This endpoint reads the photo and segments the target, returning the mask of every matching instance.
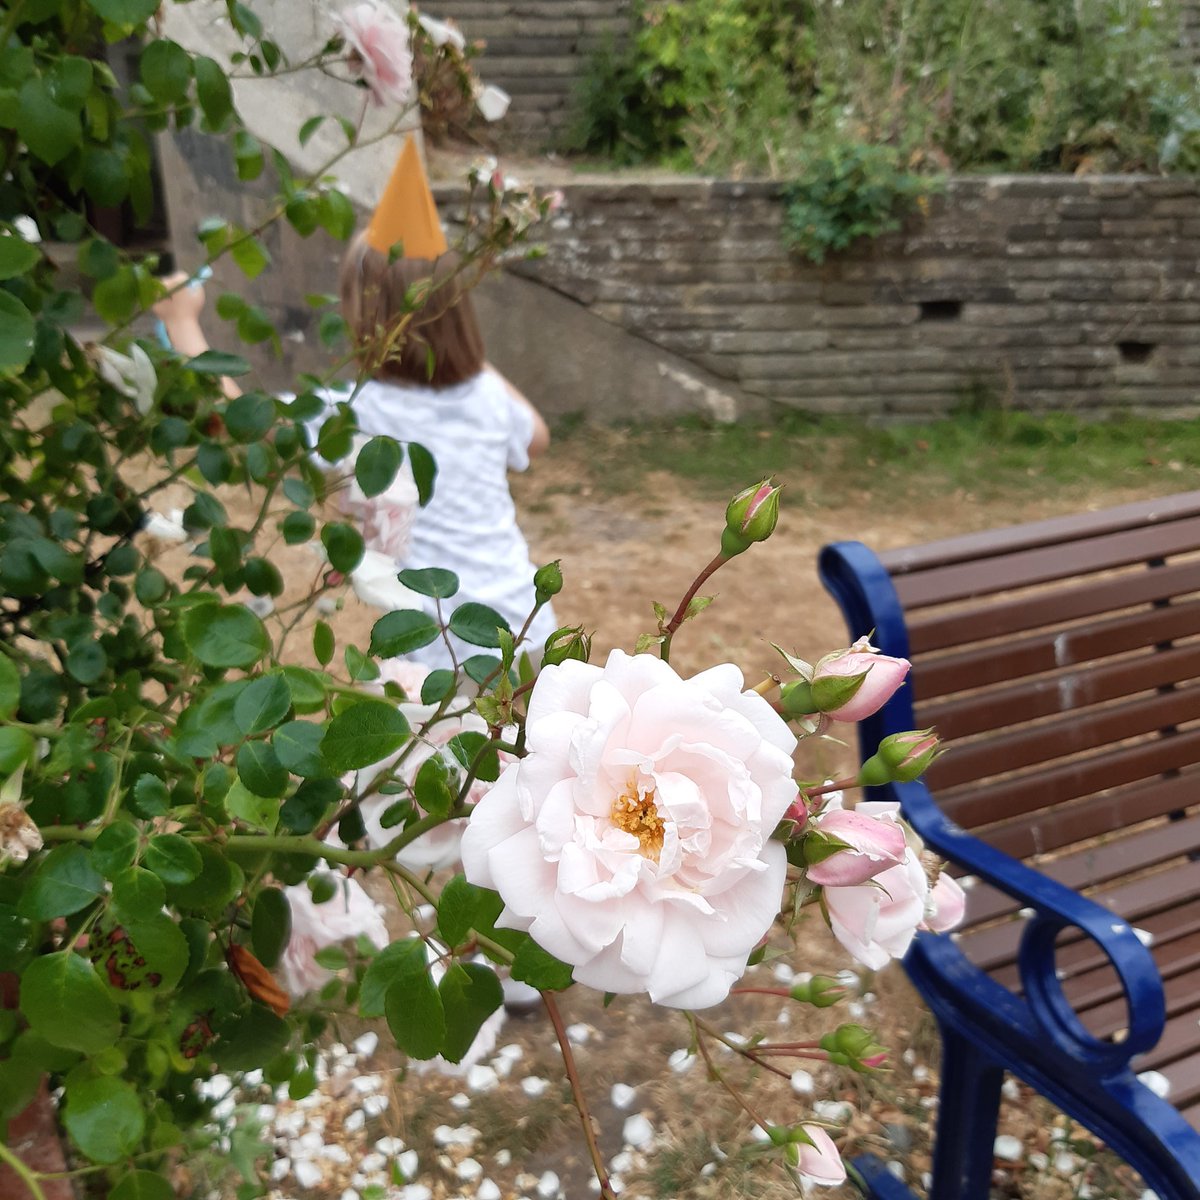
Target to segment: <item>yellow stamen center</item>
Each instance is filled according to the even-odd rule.
[[[653,788],[643,792],[632,782],[625,792],[614,800],[611,812],[611,820],[615,826],[637,838],[642,854],[657,861],[662,848],[664,836],[664,823],[654,802],[655,792]]]

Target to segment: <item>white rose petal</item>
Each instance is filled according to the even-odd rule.
[[[500,120],[506,115],[511,103],[511,96],[505,91],[497,86],[489,84],[483,87],[476,97],[476,107],[485,120],[489,122],[495,122]]]

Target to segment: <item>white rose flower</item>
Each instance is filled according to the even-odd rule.
[[[462,842],[462,861],[469,881],[497,890],[506,904],[499,925],[527,931],[543,948],[574,967],[575,980],[599,990],[621,993],[647,992],[653,1001],[673,1007],[703,1008],[723,1001],[778,912],[786,875],[785,847],[770,837],[799,791],[791,776],[796,738],[765,699],[745,689],[741,671],[727,663],[686,679],[657,658],[614,651],[603,668],[574,661],[543,669],[531,694],[527,722],[527,757],[509,765],[474,809]]]

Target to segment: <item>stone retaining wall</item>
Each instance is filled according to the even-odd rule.
[[[956,178],[904,232],[863,245],[818,267],[787,254],[781,236],[783,209],[776,185],[694,180],[567,186],[565,208],[546,232],[547,257],[512,269],[570,298],[593,314],[689,361],[746,395],[813,412],[927,416],[982,402],[1042,409],[1195,411],[1200,360],[1200,188],[1194,179],[1022,177]],[[463,199],[457,188],[440,189],[446,215]]]

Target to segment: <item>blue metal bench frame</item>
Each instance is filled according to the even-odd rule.
[[[1035,911],[1022,940],[1018,961],[1024,997],[997,983],[968,960],[949,935],[919,934],[904,961],[905,969],[935,1015],[943,1042],[942,1078],[930,1200],[986,1200],[989,1194],[1001,1085],[1008,1070],[1098,1136],[1133,1167],[1162,1200],[1200,1200],[1200,1136],[1175,1108],[1138,1081],[1129,1061],[1155,1046],[1164,1029],[1165,1007],[1162,982],[1151,955],[1129,925],[1095,903],[972,836],[950,821],[922,782],[871,788],[871,799],[900,801],[903,813],[931,849]],[[825,546],[818,561],[821,580],[840,605],[853,639],[873,632],[872,643],[888,654],[909,658],[909,637],[902,605],[886,568],[869,548],[855,541]],[[1055,940],[1062,929],[1076,927],[1098,944],[1120,979],[1129,1016],[1127,1037],[1117,1045],[1090,1036],[1065,998],[1055,972]],[[903,687],[879,713],[859,725],[863,756],[873,753],[882,737],[916,727],[910,689]],[[909,1198],[914,1194],[874,1158],[856,1161],[871,1194],[885,1200]]]

